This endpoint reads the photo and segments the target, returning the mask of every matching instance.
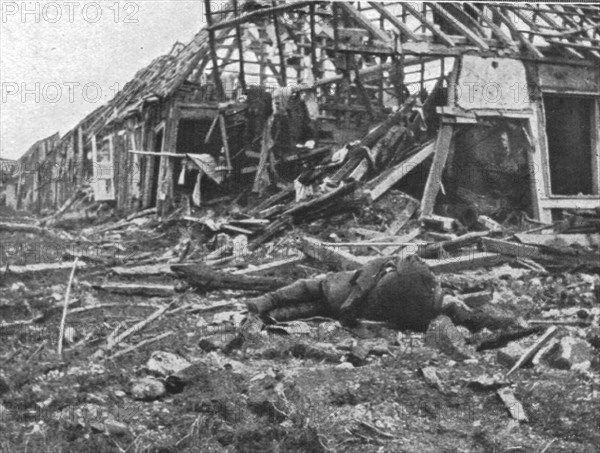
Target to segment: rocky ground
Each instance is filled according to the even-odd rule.
[[[493,307],[524,321],[538,320],[539,331],[498,348],[475,350],[492,331],[474,333],[445,319],[436,321],[427,333],[398,332],[374,323],[365,323],[358,329],[346,330],[335,320],[320,318],[262,327],[255,319],[245,323],[244,300],[255,293],[227,291],[200,293],[189,290],[162,297],[116,294],[93,287],[102,282],[132,283],[136,278],[115,275],[109,268],[88,261],[85,268],[77,269],[72,285],[62,356],[57,353],[61,315],[71,269],[19,274],[0,273],[0,451],[8,452],[336,452],[597,452],[600,444],[600,306],[597,298],[598,276],[580,273],[548,275],[509,265],[440,276],[447,292],[457,295],[488,290]],[[176,254],[182,231],[168,222],[121,230],[114,240],[138,256]],[[507,370],[554,324],[558,330],[532,361],[506,377]],[[8,244],[70,244],[28,233],[2,233],[4,260]],[[325,271],[318,262],[308,261],[276,273],[297,279]],[[133,332],[112,348],[107,348],[107,336],[114,338],[163,307],[159,317]],[[174,275],[145,276],[143,281],[172,287],[179,283]],[[316,226],[324,235],[336,230],[335,223]]]

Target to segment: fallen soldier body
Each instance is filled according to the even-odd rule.
[[[398,257],[374,259],[357,271],[330,273],[316,278],[299,280],[292,284],[246,302],[249,312],[280,322],[295,319],[316,316],[326,316],[338,319],[346,326],[354,326],[359,318],[375,321],[383,321],[398,329],[426,330],[431,320],[440,314],[456,309],[456,304],[461,305],[460,312],[471,311],[468,307],[456,298],[448,298],[444,301],[441,285],[426,264],[417,257],[411,257],[404,259]]]

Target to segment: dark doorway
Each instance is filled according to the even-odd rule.
[[[575,195],[579,194],[588,195],[593,194],[593,182],[591,129],[594,103],[592,98],[559,95],[544,95],[544,101],[550,172],[551,192],[555,195]]]

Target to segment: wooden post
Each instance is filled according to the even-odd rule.
[[[239,23],[236,23],[236,34],[237,46],[239,57],[239,79],[241,87],[244,92],[246,91],[245,70],[244,52],[243,48],[241,27]],[[235,17],[238,17],[238,0],[232,0],[233,4],[234,12]]]
[[[421,202],[421,218],[432,215],[434,210],[435,202],[441,184],[441,180],[443,172],[450,149],[451,141],[453,134],[453,126],[449,124],[442,124],[437,139],[434,158],[428,177]]]
[[[282,86],[287,86],[287,69],[284,50],[283,45],[281,38],[281,34],[277,15],[274,11],[272,14],[275,31],[278,51],[280,62],[280,73]],[[273,6],[275,6],[275,1],[273,1]]]
[[[210,0],[204,0],[204,3],[206,11],[206,16],[208,28],[209,40],[209,44],[213,69],[213,76],[218,99],[221,100],[223,99],[223,90],[222,83],[220,77],[219,70],[217,53],[216,51],[215,34],[214,30],[211,29],[212,25],[212,17],[210,5]]]
[[[219,114],[219,118],[221,134],[223,146],[225,153],[227,164],[228,172],[231,172],[233,168],[231,162],[228,138],[224,116],[221,114]]]
[[[310,29],[311,51],[311,58],[312,72],[315,80],[318,80],[320,77],[320,71],[318,67],[316,52],[316,43],[315,20],[315,4],[311,4],[309,8],[310,16]]]

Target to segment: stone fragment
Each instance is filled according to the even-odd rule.
[[[594,352],[591,346],[586,342],[584,340],[568,336],[562,338],[558,346],[549,359],[550,364],[554,367],[560,369],[571,369],[573,366],[593,361],[594,356]]]
[[[526,348],[515,342],[511,342],[506,346],[498,350],[497,355],[497,362],[502,365],[506,366],[507,368],[511,368],[527,350]]]
[[[218,334],[205,337],[201,338],[198,345],[201,349],[207,352],[218,350],[225,352],[230,352],[230,346],[237,337],[237,335],[230,333],[225,333],[223,334]]]
[[[466,345],[464,338],[449,317],[442,315],[434,319],[430,324],[425,336],[425,345],[436,348],[449,356],[455,360],[464,360],[472,358],[472,351]]]
[[[166,393],[165,385],[160,381],[154,378],[146,377],[135,381],[132,383],[130,392],[133,398],[137,400],[150,401],[160,398]]]
[[[165,377],[176,373],[181,370],[186,368],[191,365],[191,363],[179,355],[168,352],[160,351],[154,351],[151,356],[146,365],[148,371],[159,376]]]

